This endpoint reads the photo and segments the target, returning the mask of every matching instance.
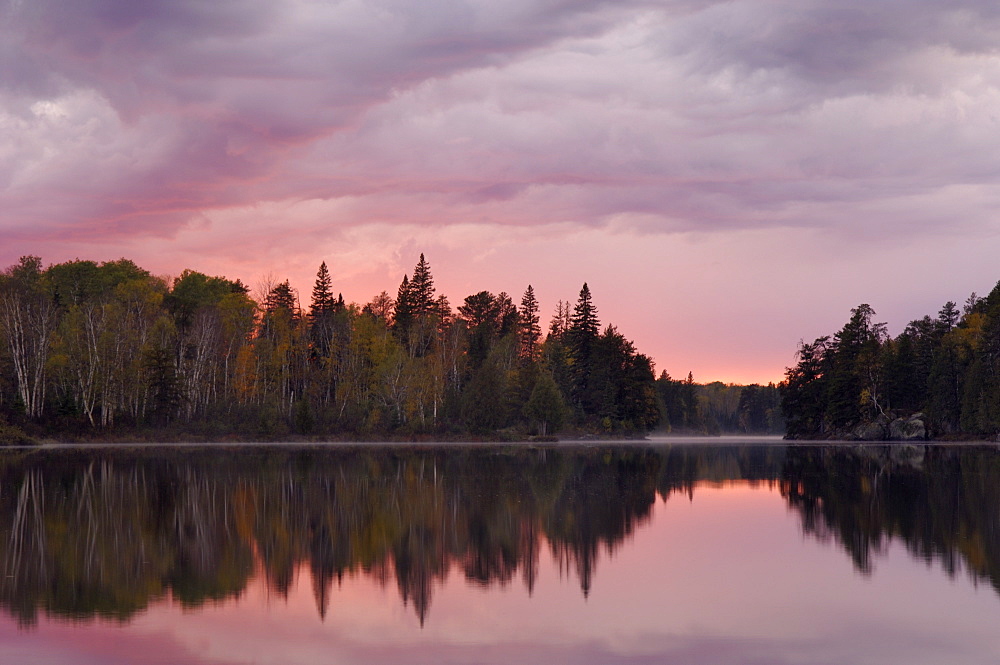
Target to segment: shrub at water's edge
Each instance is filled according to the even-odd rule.
[[[0,420],[0,446],[14,446],[37,445],[38,441],[28,435],[19,427],[7,424]]]

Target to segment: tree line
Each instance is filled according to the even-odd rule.
[[[384,291],[364,305],[346,302],[333,288],[333,280],[325,261],[319,268],[307,307],[287,280],[263,285],[255,299],[242,282],[186,270],[173,280],[157,277],[127,259],[105,262],[76,260],[43,267],[40,257],[27,256],[0,273],[0,427],[16,425],[32,433],[95,437],[146,431],[173,432],[210,437],[274,437],[292,434],[322,436],[548,435],[564,426],[595,433],[624,434],[647,432],[660,422],[662,407],[650,357],[642,354],[612,325],[602,326],[587,283],[575,303],[560,301],[544,338],[537,298],[529,284],[517,306],[508,294],[483,291],[467,296],[456,309],[436,289],[429,264],[422,254],[411,274],[404,276],[394,297]]]
[[[960,308],[949,300],[934,317],[928,315],[910,322],[898,336],[890,337],[885,323],[875,321],[876,312],[866,303],[852,309],[850,319],[839,332],[799,346],[796,365],[787,369],[782,388],[782,408],[787,420],[787,436],[805,438],[844,436],[860,425],[913,414],[921,414],[932,437],[995,437],[1000,431],[1000,283],[984,299],[973,293]]]
[[[773,383],[765,385],[754,384],[746,385],[728,384],[718,381],[702,384],[696,383],[691,372],[682,380],[672,379],[667,372],[663,370],[655,383],[662,410],[661,429],[669,433],[695,435],[741,434],[748,435],[772,435],[785,433],[784,415],[781,409],[781,398],[778,386]]]

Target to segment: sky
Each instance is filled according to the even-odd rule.
[[[532,283],[547,323],[559,300],[574,301],[587,281],[603,324],[611,323],[672,376],[742,383],[779,381],[801,341],[836,332],[860,303],[869,303],[894,335],[908,322],[996,285],[1000,229],[1000,5],[992,0],[424,0],[0,0],[0,268],[32,253],[45,261],[130,259],[158,275],[176,275],[187,268],[257,284],[288,278],[307,302],[318,266],[325,260],[344,299],[362,304],[383,290],[393,294],[424,252],[438,288],[454,305],[481,289],[519,297]]]

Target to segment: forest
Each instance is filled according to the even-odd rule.
[[[361,307],[335,295],[327,264],[320,265],[308,307],[303,307],[288,281],[265,285],[256,301],[242,282],[186,270],[169,283],[125,259],[101,263],[79,260],[43,267],[39,257],[26,257],[0,274],[0,417],[7,428],[48,435],[95,437],[142,431],[192,433],[207,437],[268,437],[288,435],[400,436],[514,433],[546,435],[568,424],[586,431],[620,434],[647,432],[661,420],[652,362],[610,324],[602,329],[588,286],[584,284],[575,305],[560,302],[544,341],[534,289],[528,285],[518,308],[507,294],[484,291],[468,296],[454,311],[445,296],[437,294],[429,264],[422,255],[411,275],[405,275],[394,298],[384,291]]]
[[[984,299],[973,293],[960,308],[949,300],[936,315],[911,321],[897,337],[889,337],[886,323],[876,322],[876,312],[866,303],[852,309],[850,319],[839,332],[799,346],[796,365],[787,369],[782,388],[782,409],[787,421],[788,438],[872,439],[892,438],[886,430],[888,423],[907,418],[923,423],[926,438],[995,438],[1000,430],[1000,283]]]
[[[307,307],[287,280],[259,286],[256,300],[243,282],[186,270],[171,280],[155,276],[126,259],[104,262],[76,260],[43,267],[40,257],[27,256],[0,273],[0,439],[15,443],[33,436],[74,440],[137,438],[270,439],[289,436],[375,439],[468,436],[496,438],[548,437],[562,428],[578,434],[634,436],[653,430],[711,434],[727,431],[772,433],[782,431],[776,386],[695,385],[692,376],[676,382],[664,371],[655,379],[653,362],[612,325],[602,326],[588,284],[583,284],[576,303],[559,301],[543,338],[539,304],[529,284],[517,305],[508,294],[483,291],[467,296],[456,309],[436,289],[429,264],[422,253],[411,274],[404,275],[394,297],[384,290],[364,305],[344,302],[324,261],[319,267]]]

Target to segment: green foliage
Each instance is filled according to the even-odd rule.
[[[1000,431],[1000,284],[986,299],[971,295],[961,315],[954,302],[948,301],[933,319],[930,315],[910,322],[899,336],[889,339],[884,324],[872,323],[873,311],[865,304],[853,310],[851,320],[832,339],[824,338],[800,347],[798,364],[786,371],[786,379],[782,386],[782,406],[790,437],[845,436],[858,424],[871,422],[878,416],[889,418],[923,412],[933,434],[995,437]]]
[[[203,307],[217,303],[225,294],[239,292],[239,287],[236,283],[222,277],[212,277],[193,270],[185,270],[181,275],[175,279],[169,293],[164,299],[164,304],[180,326],[188,326],[199,307]]]
[[[44,268],[39,257],[26,257],[0,274],[0,414],[67,437],[94,435],[96,430],[110,437],[157,428],[179,437],[189,432],[204,436],[277,437],[289,435],[363,437],[458,435],[465,433],[507,438],[559,427],[570,418],[578,429],[618,434],[646,432],[656,425],[660,413],[651,362],[611,325],[602,334],[588,285],[584,284],[576,308],[560,303],[556,331],[542,344],[537,301],[530,285],[517,308],[508,294],[482,291],[467,296],[454,314],[445,295],[436,295],[428,261],[422,254],[410,278],[404,277],[394,302],[384,291],[362,309],[335,296],[326,262],[320,264],[305,317],[289,280],[272,283],[255,303],[243,283],[186,269],[169,285],[127,260],[100,263],[79,260]]]
[[[707,432],[698,398],[698,387],[694,380],[693,375],[690,371],[685,379],[680,381],[674,380],[664,371],[656,381],[655,385],[657,396],[661,406],[663,425],[668,432],[690,432],[703,433]]]
[[[482,291],[465,298],[463,305],[459,306],[458,311],[465,323],[468,334],[468,354],[471,367],[474,371],[484,362],[499,340],[513,334],[517,323],[518,313],[510,298],[504,293],[495,296],[487,291]]]
[[[39,442],[27,434],[18,426],[8,424],[0,420],[0,446],[16,446],[37,445]]]
[[[562,394],[551,373],[543,370],[539,373],[529,398],[524,407],[524,414],[530,422],[536,425],[538,433],[542,436],[559,431],[563,424],[567,414],[567,409]]]
[[[531,363],[538,359],[539,352],[539,345],[541,337],[541,332],[539,312],[539,306],[532,287],[529,283],[523,295],[517,321],[518,326],[519,354],[524,361]]]

